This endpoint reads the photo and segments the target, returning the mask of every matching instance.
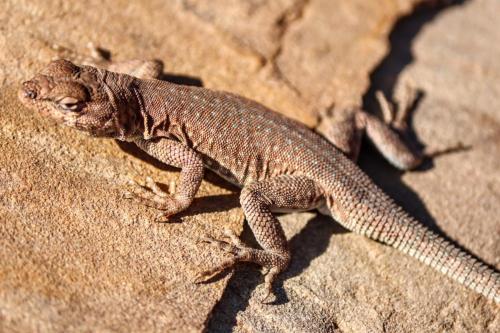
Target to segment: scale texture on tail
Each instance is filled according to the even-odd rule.
[[[482,262],[435,233],[409,215],[380,190],[373,190],[379,192],[376,196],[376,203],[358,205],[348,219],[347,227],[356,232],[389,245],[413,257],[446,275],[456,281],[500,304],[500,274]],[[364,210],[365,214],[359,214]]]

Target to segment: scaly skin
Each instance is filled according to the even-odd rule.
[[[26,106],[69,126],[96,136],[132,141],[149,154],[163,162],[181,168],[180,181],[177,192],[173,195],[161,191],[152,180],[147,180],[150,191],[133,186],[126,196],[163,210],[160,220],[186,209],[190,205],[202,179],[204,166],[242,188],[240,199],[247,220],[262,249],[254,249],[244,245],[234,234],[228,234],[229,241],[207,240],[230,254],[225,262],[199,275],[198,281],[205,280],[240,261],[250,261],[261,265],[267,269],[265,281],[265,300],[272,291],[271,287],[276,275],[286,269],[290,259],[290,252],[282,229],[273,212],[281,211],[317,209],[332,216],[346,228],[392,246],[418,259],[490,299],[500,302],[500,278],[498,273],[431,232],[408,215],[375,185],[355,164],[333,145],[303,125],[270,110],[258,103],[233,94],[195,87],[181,86],[153,79],[144,79],[87,66],[77,66],[68,61],[60,60],[51,63],[39,74],[29,81],[25,82],[19,92],[19,98]],[[396,151],[384,130],[369,125],[369,119],[365,126],[372,140],[380,142],[384,151]]]

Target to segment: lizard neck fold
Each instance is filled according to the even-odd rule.
[[[136,112],[140,117],[140,132],[142,137],[147,140],[158,137],[171,137],[170,131],[175,112],[176,112],[169,100],[173,90],[176,90],[176,85],[164,81],[154,80],[146,80],[136,79],[132,89],[135,100],[137,104]]]
[[[113,111],[111,116],[108,121],[108,126],[115,128],[115,138],[124,141],[130,141],[141,134],[142,122],[141,114],[144,108],[140,95],[136,93],[136,79],[132,76],[114,73],[109,71],[101,70],[102,80],[102,86],[108,97],[109,103]]]

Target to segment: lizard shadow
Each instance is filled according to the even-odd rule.
[[[271,304],[276,305],[286,304],[289,300],[283,286],[283,282],[288,279],[298,276],[309,267],[312,261],[326,251],[329,245],[333,235],[337,235],[350,232],[330,217],[317,213],[314,217],[309,220],[304,228],[290,239],[289,244],[292,254],[297,254],[292,257],[290,265],[286,271],[278,277],[275,283],[275,290],[276,299]]]
[[[177,218],[181,218],[187,216],[192,216],[207,213],[224,212],[229,210],[240,206],[239,201],[239,193],[229,193],[231,194],[214,195],[195,198],[189,208],[175,216]]]
[[[159,78],[161,80],[166,81],[177,84],[182,85],[192,86],[203,87],[203,83],[201,79],[197,77],[195,77],[184,75],[180,75],[169,73],[162,73]]]
[[[192,86],[203,87],[203,82],[200,78],[192,76],[182,74],[178,74],[168,73],[162,72],[158,78],[160,80],[166,81],[172,83],[182,85]],[[101,58],[107,61],[112,61],[112,54],[110,50],[106,48],[100,47],[99,46],[95,48]],[[154,60],[158,60],[162,63],[164,62],[158,59]]]

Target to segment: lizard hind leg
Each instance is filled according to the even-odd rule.
[[[234,235],[229,234],[230,242],[208,239],[204,240],[225,251],[230,257],[218,265],[199,274],[195,282],[205,281],[222,271],[242,261],[257,263],[267,272],[264,285],[265,291],[263,302],[272,294],[272,285],[278,274],[286,269],[290,261],[291,256],[285,235],[277,218],[273,215],[273,211],[306,210],[314,209],[324,204],[322,189],[313,181],[305,177],[285,175],[253,183],[244,187],[241,193],[240,200],[246,219],[258,242],[262,249],[255,249],[247,246]]]
[[[317,129],[326,138],[349,158],[355,162],[357,161],[360,150],[363,135],[366,134],[375,146],[389,162],[398,168],[404,170],[415,168],[422,162],[422,158],[421,154],[415,152],[399,137],[398,132],[391,127],[396,124],[401,128],[405,128],[407,114],[396,119],[395,115],[387,100],[382,97],[383,95],[378,94],[381,106],[384,111],[385,122],[370,114],[358,109],[334,109],[328,114],[323,115]]]
[[[356,120],[356,115],[359,111],[355,109],[331,109],[321,114],[321,118],[316,130],[335,146],[339,149],[350,159],[354,162],[357,162],[361,146],[364,129],[363,124]]]
[[[359,121],[365,123],[367,136],[382,155],[394,166],[401,170],[410,170],[420,165],[423,159],[422,154],[413,151],[400,137],[397,132],[376,117],[365,112],[361,112],[357,114]]]

